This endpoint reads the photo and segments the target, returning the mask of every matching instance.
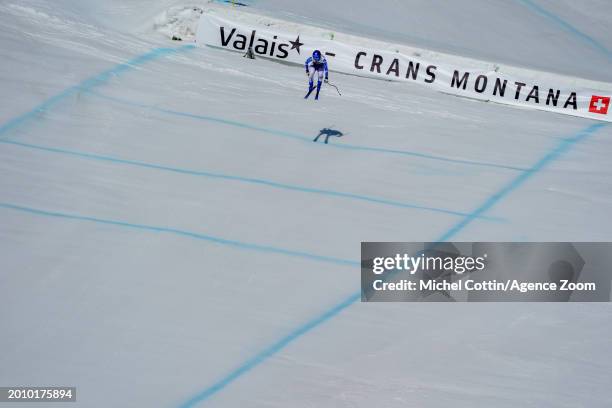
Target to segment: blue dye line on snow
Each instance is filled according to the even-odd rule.
[[[213,0],[213,2],[225,5],[246,6],[251,6],[257,2],[254,0]]]
[[[118,158],[109,156],[33,144],[9,140],[0,140],[0,143],[9,144],[36,150],[94,160],[140,167],[188,175],[203,177],[220,179],[259,185],[275,188],[329,196],[363,201],[373,203],[396,207],[442,213],[455,216],[466,217],[468,213],[441,208],[431,207],[351,193],[307,187],[283,183],[262,179],[186,169],[138,161]],[[481,216],[482,220],[495,221],[503,221],[499,218]]]
[[[241,249],[282,255],[300,258],[326,263],[336,264],[346,266],[359,266],[360,262],[351,260],[315,254],[278,247],[257,244],[228,239],[216,236],[173,228],[166,227],[132,223],[122,221],[54,211],[50,211],[8,203],[0,202],[0,208],[28,213],[43,216],[73,220],[90,222],[151,232],[164,233],[205,241],[221,245],[229,246]]]
[[[576,144],[582,141],[607,125],[604,123],[597,123],[588,127],[568,138],[564,138],[557,146],[545,155],[527,171],[519,175],[509,183],[504,186],[486,200],[468,216],[452,227],[439,238],[437,242],[443,242],[449,240],[479,216],[483,214],[527,181],[527,180],[543,170],[549,164],[554,161],[564,153],[568,151]]]
[[[243,122],[213,116],[190,113],[162,108],[152,105],[132,101],[102,94],[98,92],[87,90],[89,94],[104,99],[117,103],[159,112],[165,114],[176,116],[217,123],[221,124],[250,130],[277,136],[299,140],[312,144],[314,137],[277,129],[262,127]],[[497,168],[516,171],[525,171],[525,168],[514,166],[492,163],[450,158],[422,153],[409,151],[364,146],[341,143],[337,143],[327,144],[317,143],[317,145],[326,148],[332,148],[401,155],[456,164]]]
[[[299,327],[281,339],[251,358],[246,361],[228,375],[224,377],[203,391],[181,405],[180,408],[190,408],[207,399],[226,387],[240,377],[256,367],[263,362],[274,355],[294,341],[304,335],[311,330],[331,319],[342,311],[356,302],[360,299],[362,294],[358,293],[350,296],[330,309]]]
[[[106,82],[113,77],[121,74],[126,71],[142,65],[156,59],[161,57],[195,48],[194,44],[189,44],[176,48],[156,48],[146,53],[131,59],[124,63],[119,64],[108,70],[102,72],[77,84],[46,100],[29,111],[18,116],[1,125],[0,126],[0,140],[5,140],[8,132],[33,119],[38,118],[40,113],[47,111],[63,99],[80,91],[87,91]]]
[[[239,365],[219,380],[191,398],[180,406],[180,408],[192,408],[207,400],[268,359],[281,351],[294,341],[330,320],[347,308],[360,300],[362,292],[358,291],[340,302],[313,319],[294,330],[270,346]],[[549,164],[571,149],[575,145],[583,141],[608,124],[598,123],[588,127],[568,138],[562,140],[556,147],[546,154],[526,172],[519,175],[490,197],[470,215],[441,235],[436,242],[441,242],[449,240],[454,237],[472,222],[476,216],[486,212],[523,184],[530,178],[540,172]]]
[[[552,12],[535,3],[533,0],[517,0],[517,1],[536,13],[546,18],[566,31],[578,38],[582,41],[603,54],[609,59],[612,60],[612,52],[606,48],[603,44],[587,34],[581,31],[568,22]]]

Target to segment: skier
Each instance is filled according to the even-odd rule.
[[[318,100],[321,87],[324,77],[324,82],[327,83],[328,81],[328,67],[326,59],[322,55],[319,50],[315,50],[312,55],[312,56],[307,59],[305,63],[305,67],[306,73],[309,79],[309,89],[305,99],[307,99],[313,91],[315,89],[313,81],[315,74],[318,74],[318,81],[316,89],[317,89],[315,97],[315,100]]]

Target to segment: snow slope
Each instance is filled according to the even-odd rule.
[[[488,240],[610,240],[611,172],[608,159],[612,144],[610,127],[586,120],[481,103],[434,93],[414,85],[336,76],[342,97],[325,88],[321,102],[303,101],[304,81],[302,70],[260,59],[251,62],[236,54],[169,41],[161,17],[198,4],[170,1],[107,2],[27,0],[0,2],[0,83],[6,97],[0,108],[0,255],[4,266],[0,275],[0,348],[0,385],[77,385],[79,406],[357,407],[478,407],[602,407],[610,405],[612,315],[608,304],[368,304],[351,302],[359,284],[359,241]],[[374,14],[368,3],[338,2],[338,8],[304,7],[303,2],[260,0],[250,9],[279,17],[311,20],[317,24],[477,58],[489,57],[598,80],[610,80],[606,53],[519,2],[453,2],[442,7],[431,2],[379,2]],[[605,28],[611,12],[607,3],[584,2],[579,14],[567,2],[557,2],[551,10],[609,49]],[[345,133],[326,144],[311,141],[326,126]],[[489,36],[478,35],[493,22],[498,32]],[[460,28],[448,21],[459,14],[465,17]]]
[[[440,0],[414,0],[408,1],[384,0],[373,2],[357,2],[349,0],[337,0],[331,5],[322,0],[310,2],[296,2],[288,8],[285,0],[258,0],[256,7],[272,15],[359,35],[387,40],[484,60],[610,82],[612,78],[609,67],[612,60],[612,38],[609,27],[612,4],[604,0],[575,1],[567,0],[544,1],[538,0],[470,0],[455,2]]]

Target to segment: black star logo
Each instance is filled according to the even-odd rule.
[[[305,44],[301,42],[300,43],[300,39],[299,34],[297,38],[295,41],[289,41],[292,46],[291,48],[292,50],[295,49],[297,50],[298,54],[300,54],[300,47]]]

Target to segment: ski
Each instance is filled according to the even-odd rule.
[[[313,88],[312,86],[306,95],[305,95],[304,99],[308,99],[311,94],[311,93],[317,88],[313,86]]]

